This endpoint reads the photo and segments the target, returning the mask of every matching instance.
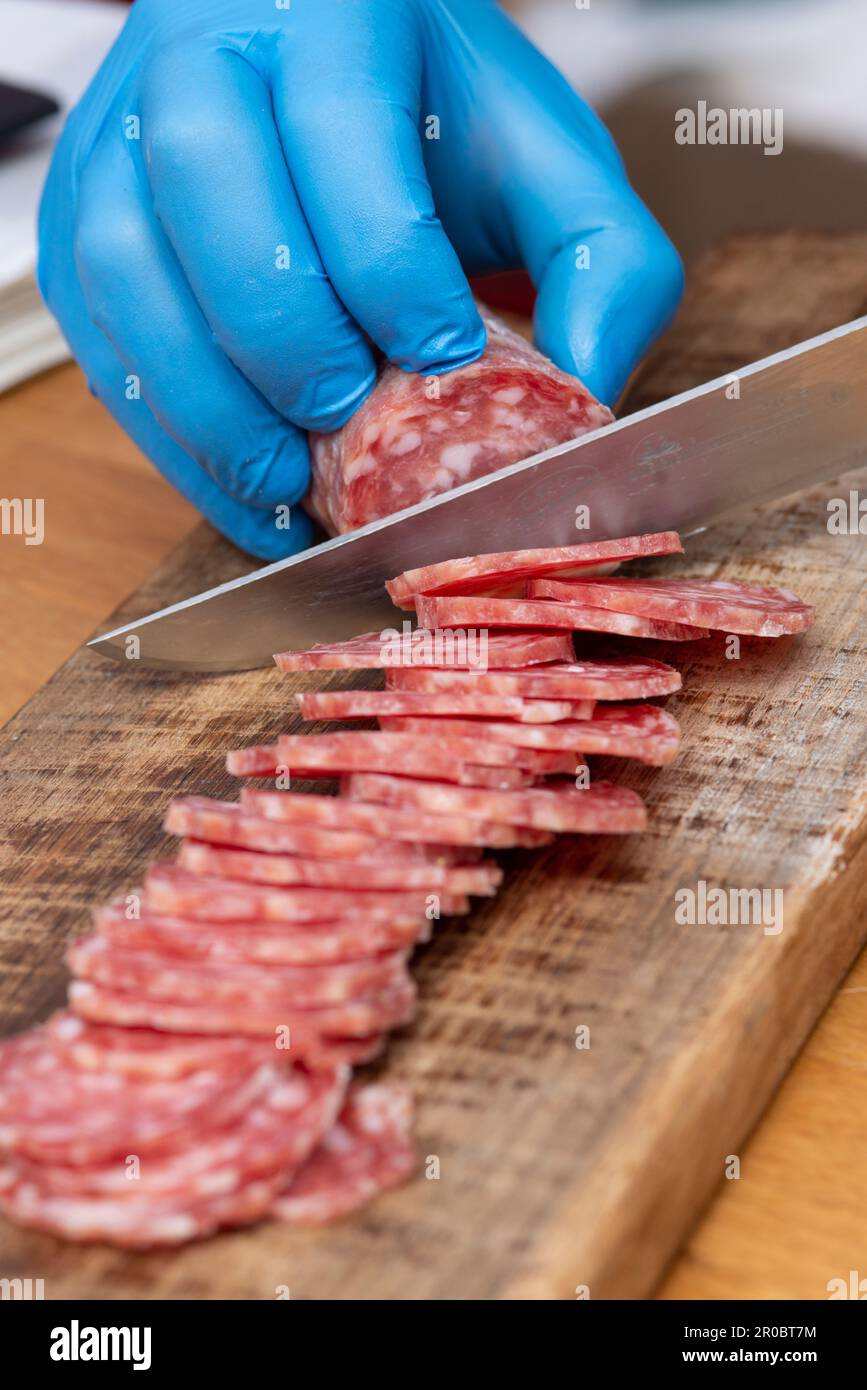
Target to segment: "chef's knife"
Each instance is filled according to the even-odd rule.
[[[693,531],[730,512],[778,498],[867,463],[867,316],[583,436],[358,530],[224,584],[94,639],[90,645],[108,656],[159,667],[205,671],[243,670],[269,664],[273,653],[392,626],[401,621],[385,595],[384,581],[406,569],[462,555],[531,547],[558,546],[658,530]],[[577,508],[588,508],[589,525],[576,530]]]

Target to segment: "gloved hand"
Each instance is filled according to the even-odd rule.
[[[404,369],[426,373],[447,371],[480,356],[486,339],[465,275],[525,265],[538,288],[535,335],[540,348],[609,404],[677,304],[682,278],[677,253],[629,185],[612,141],[599,121],[492,0],[290,0],[137,0],[130,19],[62,135],[45,189],[40,217],[40,285],[98,397],[167,477],[215,526],[246,550],[272,560],[307,545],[311,523],[294,507],[289,530],[278,524],[309,484],[306,432],[342,426],[372,388],[376,372],[371,341]]]

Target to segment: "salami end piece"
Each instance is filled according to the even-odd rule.
[[[304,506],[333,534],[347,532],[610,423],[614,417],[575,377],[566,374],[480,304],[488,335],[486,353],[477,361],[436,378],[437,392],[433,398],[426,378],[386,364],[372,393],[340,431],[310,436],[312,484]]]

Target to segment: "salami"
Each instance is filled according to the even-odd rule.
[[[485,818],[496,815],[498,820],[560,833],[626,833],[643,830],[646,825],[646,813],[641,797],[630,789],[606,782],[598,782],[581,791],[566,785],[534,788],[520,792],[499,792],[414,781],[382,775],[357,774],[348,779],[346,794],[364,801],[402,807],[407,810],[435,809],[441,814],[457,813]]]
[[[342,429],[326,435],[310,435],[312,485],[304,506],[331,534],[349,531],[612,422],[613,417],[575,377],[566,374],[480,304],[487,331],[487,349],[482,357],[469,365],[431,379],[385,364],[375,389]]]
[[[285,1066],[285,1054],[278,1039],[221,1035],[201,1035],[160,1032],[142,1027],[126,1027],[89,1022],[68,1010],[54,1015],[46,1026],[52,1045],[65,1061],[85,1071],[108,1071],[138,1079],[178,1079],[200,1070],[228,1072],[251,1071],[263,1062],[276,1060]],[[322,1037],[306,1049],[305,1067],[327,1070],[366,1063],[382,1050],[384,1034],[373,1034],[367,1037],[348,1039]]]
[[[566,574],[585,571],[590,567],[644,557],[683,553],[680,539],[676,532],[663,532],[564,547],[519,550],[463,557],[408,571],[387,582],[386,587],[393,602],[400,608],[413,609],[417,595],[442,594],[470,595],[488,588],[502,587],[507,583],[553,573]]]
[[[469,675],[468,687],[465,691],[388,689],[383,691],[354,690],[301,693],[296,696],[301,714],[307,720],[344,720],[378,718],[385,716],[436,716],[449,715],[464,718],[497,718],[529,723],[544,723],[569,718],[588,718],[593,714],[594,700],[529,700],[514,696],[481,693],[472,686],[473,675]]]
[[[520,668],[550,661],[570,661],[574,653],[569,636],[548,632],[510,632],[486,634],[484,646],[472,636],[463,642],[448,635],[419,628],[410,633],[398,634],[395,629],[366,634],[340,642],[317,645],[306,651],[286,651],[275,655],[274,660],[282,672],[340,669],[448,668],[480,670],[482,663],[495,668]]]
[[[439,743],[417,739],[411,735],[381,732],[354,731],[317,735],[284,735],[278,742],[280,761],[293,773],[333,775],[357,771],[399,771],[402,775],[471,783],[473,764],[492,767],[513,766],[541,775],[562,770],[553,754],[513,747],[477,738],[450,738]]]
[[[814,610],[789,590],[716,580],[635,579],[618,578],[572,580],[567,583],[543,580],[531,582],[529,591],[532,598],[552,599],[595,607],[657,621],[697,624],[731,633],[771,637],[803,632],[813,624]]]
[[[96,931],[120,947],[201,962],[240,962],[306,965],[359,958],[398,948],[409,948],[430,938],[430,925],[415,914],[385,922],[361,920],[356,914],[336,922],[291,927],[281,924],[253,922],[233,924],[193,921],[167,915],[145,912],[130,921],[122,909],[107,907],[96,912]]]
[[[604,701],[626,700],[662,696],[680,690],[682,683],[679,671],[651,657],[578,660],[541,666],[525,671],[492,671],[487,673],[413,670],[390,671],[386,676],[388,688],[397,691],[449,692],[471,699],[475,692],[520,698],[529,703],[537,699],[546,703],[550,700],[589,699]],[[572,711],[570,718],[589,717]]]
[[[416,858],[405,853],[402,842],[392,845],[370,824],[368,833],[356,830],[347,816],[341,826],[338,817],[329,825],[308,823],[314,818],[309,811],[294,821],[287,820],[278,825],[252,815],[237,803],[212,801],[206,798],[193,797],[171,802],[163,826],[169,833],[203,841],[262,852],[304,855],[317,859],[338,861],[366,859],[402,862]],[[334,804],[336,798],[316,798]]]
[[[427,628],[477,628],[498,627],[567,628],[574,631],[608,632],[624,636],[652,638],[667,641],[685,641],[708,637],[708,629],[669,621],[663,621],[560,600],[449,596],[445,597],[420,596],[418,600],[419,618]]]
[[[149,999],[82,980],[75,980],[69,987],[69,1006],[81,1016],[95,1022],[184,1033],[213,1034],[232,1034],[273,1039],[280,1030],[288,1030],[291,1059],[302,1060],[322,1047],[323,1039],[362,1038],[395,1028],[409,1021],[414,1012],[415,990],[413,986],[402,986],[372,997],[326,1008],[289,1011],[251,1001],[245,1006],[197,1004]]]
[[[373,807],[349,802],[343,797],[317,797],[312,794],[300,794],[245,789],[242,793],[242,806],[257,815],[278,821],[302,818],[328,813],[331,823],[358,826],[372,831],[377,824],[386,836],[402,834],[407,836],[435,834],[439,838],[450,834],[460,846],[498,848],[539,847],[540,842],[532,839],[523,839],[514,827],[492,823],[480,824],[472,819],[452,816],[415,816],[410,820],[400,812],[393,812],[385,807]],[[316,803],[322,803],[318,810]]]
[[[272,1215],[293,1225],[320,1225],[347,1215],[385,1190],[406,1181],[418,1167],[419,1157],[411,1138],[411,1097],[407,1088],[393,1083],[353,1087],[337,1122],[271,1208]]]
[[[146,1079],[135,1082],[116,1073],[88,1072],[66,1065],[40,1031],[35,1036],[40,1052],[50,1055],[51,1071],[32,1070],[13,1082],[4,1064],[0,1093],[0,1151],[36,1160],[81,1165],[188,1143],[204,1124],[230,1124],[261,1094],[274,1070],[266,1064],[234,1076],[211,1070],[186,1075],[182,1087],[171,1081]]]
[[[144,1029],[129,1029],[88,1023],[65,1009],[54,1015],[45,1026],[45,1032],[53,1047],[64,1061],[86,1071],[113,1072],[136,1079],[177,1079],[200,1070],[250,1070],[263,1061],[274,1060],[273,1045],[256,1040],[228,1037],[219,1039],[163,1034]]]
[[[254,883],[380,890],[418,889],[427,893],[440,890],[463,895],[493,896],[502,879],[502,871],[493,863],[445,867],[432,864],[413,864],[355,860],[349,876],[345,864],[340,861],[308,860],[294,856],[219,848],[193,841],[182,844],[177,861],[181,868],[194,872]]]
[[[0,1191],[0,1208],[24,1224],[78,1241],[101,1241],[132,1249],[171,1246],[213,1233],[220,1228],[259,1221],[333,1124],[346,1090],[346,1069],[314,1075],[280,1068],[267,1089],[232,1127],[205,1126],[185,1148],[146,1158],[133,1182],[122,1163],[72,1170],[61,1161],[44,1164],[25,1161],[7,1170]]]
[[[275,777],[279,770],[279,761],[277,745],[257,745],[228,752],[226,760],[227,769],[232,775],[240,777]]]
[[[245,1182],[265,1173],[279,1173],[285,1184],[337,1120],[346,1092],[349,1073],[346,1066],[314,1073],[284,1064],[273,1073],[265,1091],[229,1129],[205,1125],[198,1139],[181,1149],[168,1148],[148,1157],[132,1180],[126,1165],[118,1162],[72,1167],[67,1164],[38,1164],[25,1160],[16,1162],[17,1175],[35,1184],[46,1193],[73,1196],[97,1195],[118,1197],[139,1207],[146,1198],[172,1196],[193,1202],[213,1194],[236,1190]]]
[[[462,768],[458,781],[462,784],[484,787],[495,787],[501,789],[518,789],[532,785],[537,779],[535,775],[519,768],[484,766],[468,764]],[[562,770],[549,767],[548,771]]]
[[[428,905],[426,894],[418,890],[403,892],[379,890],[342,890],[311,888],[277,888],[256,884],[238,884],[228,880],[188,873],[172,864],[158,862],[151,865],[146,874],[144,890],[144,905],[147,909],[195,920],[244,922],[248,921],[313,922],[337,919],[348,913],[370,920],[386,921],[416,913],[423,918]],[[470,909],[466,896],[442,893],[437,896],[443,914],[463,914]]]
[[[655,766],[665,765],[673,761],[679,751],[681,732],[678,723],[669,713],[652,704],[600,707],[591,719],[582,721],[565,721],[549,725],[519,725],[507,722],[485,721],[481,729],[485,738],[542,748],[576,751],[580,748],[586,754],[603,754],[634,758]],[[433,738],[466,734],[468,721],[398,717],[381,721],[386,728]]]
[[[318,1008],[366,996],[409,982],[406,967],[408,951],[396,950],[343,962],[300,965],[187,961],[176,957],[126,949],[99,935],[73,942],[66,955],[71,973],[77,978],[91,980],[109,988],[138,993],[143,997],[181,1002],[245,1005],[250,999],[278,1007]]]

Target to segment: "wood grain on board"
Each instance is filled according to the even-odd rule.
[[[572,1298],[581,1284],[595,1297],[648,1295],[711,1195],[867,935],[862,598],[866,567],[863,538],[828,536],[825,505],[833,486],[714,529],[689,545],[687,562],[658,564],[655,570],[789,585],[818,607],[819,622],[803,639],[743,640],[740,660],[727,660],[722,639],[671,649],[685,688],[667,703],[684,725],[685,752],[668,770],[609,764],[606,769],[648,797],[651,829],[642,838],[563,840],[545,852],[506,854],[507,882],[498,899],[446,924],[416,959],[422,1002],[417,1021],[394,1038],[381,1069],[414,1084],[421,1152],[441,1159],[439,1180],[420,1179],[333,1229],[301,1235],[271,1224],[169,1254],[129,1256],[100,1247],[83,1249],[2,1225],[3,1274],[40,1275],[49,1297],[273,1297],[276,1284],[289,1284],[293,1298]],[[147,860],[166,847],[158,825],[169,795],[234,793],[220,763],[225,747],[260,741],[294,724],[288,693],[302,684],[345,685],[350,676],[280,678],[271,672],[206,678],[127,669],[79,651],[2,732],[0,768],[8,834],[0,862],[5,923],[0,938],[0,990],[6,1031],[29,1025],[64,999],[63,942],[85,926],[88,905],[138,881]],[[684,314],[635,386],[633,401],[661,398],[860,313],[865,299],[865,238],[747,238],[726,245],[694,276]],[[243,570],[248,562],[201,526],[116,614],[121,622]],[[674,892],[701,879],[720,886],[784,889],[784,930],[675,925]],[[824,1297],[826,1279],[845,1271],[817,1269],[803,1296]],[[576,1050],[575,1028],[589,1025],[591,1048]],[[863,1248],[864,1226],[853,1226],[852,1265]],[[833,295],[825,284],[831,259],[837,263]]]

